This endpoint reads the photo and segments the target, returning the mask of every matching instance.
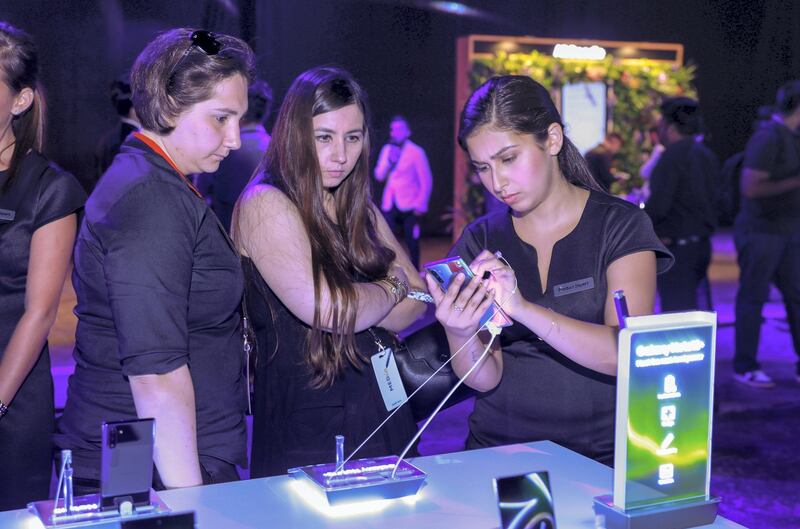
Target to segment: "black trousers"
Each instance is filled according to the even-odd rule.
[[[53,384],[50,372],[49,350],[45,347],[33,369],[26,379],[9,407],[8,413],[0,420],[0,511],[25,508],[28,502],[48,499],[52,470],[52,438],[55,428],[54,413]]]
[[[657,286],[660,299],[662,312],[694,310],[699,309],[698,296],[698,288],[707,281],[707,272],[711,259],[711,243],[707,237],[696,239],[681,239],[682,245],[675,242],[666,246],[675,258],[674,264],[670,270],[657,276]]]
[[[735,346],[734,369],[738,374],[758,369],[759,365],[756,359],[760,337],[763,304],[768,300],[771,282],[775,284],[782,294],[795,353],[800,356],[800,234],[796,233],[786,235],[756,232],[737,227],[734,236],[740,273],[740,282],[736,297],[735,316]],[[798,363],[798,373],[800,373],[800,363]]]
[[[419,223],[419,216],[415,214],[413,210],[407,211],[401,211],[394,205],[389,212],[383,212],[387,222],[395,235],[402,238],[408,250],[411,261],[415,268],[419,269],[420,254],[419,241],[420,232]]]

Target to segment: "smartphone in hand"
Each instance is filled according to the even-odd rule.
[[[464,285],[475,276],[464,260],[460,257],[456,256],[428,263],[423,266],[439,285],[445,292],[458,274],[464,274],[465,278]],[[490,321],[500,327],[504,327],[512,325],[512,321],[501,309],[497,302],[493,302],[481,318],[480,323],[481,329]]]

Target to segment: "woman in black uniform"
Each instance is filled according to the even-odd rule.
[[[54,424],[53,386],[46,338],[55,319],[60,296],[69,266],[77,226],[76,211],[82,207],[86,197],[84,191],[73,176],[50,163],[41,155],[44,114],[42,95],[38,86],[37,55],[31,38],[25,33],[0,21],[0,510],[23,508],[27,502],[44,499],[49,495]]]
[[[378,342],[390,344],[379,328],[400,331],[424,312],[423,304],[406,298],[409,287],[424,288],[418,274],[369,196],[369,135],[365,94],[347,72],[337,68],[321,67],[302,73],[292,84],[281,107],[264,163],[264,173],[257,175],[240,200],[233,224],[235,238],[245,258],[245,269],[249,276],[248,303],[257,334],[258,356],[255,384],[254,426],[251,476],[256,477],[286,473],[288,468],[333,461],[335,453],[334,436],[344,434],[347,454],[362,442],[388,414],[370,358],[379,352]],[[415,426],[409,410],[404,407],[355,457],[378,456],[399,452],[414,434]]]
[[[614,290],[624,290],[631,315],[649,314],[653,310],[656,272],[671,265],[671,257],[655,235],[648,217],[634,205],[604,193],[595,182],[579,152],[564,134],[561,119],[545,88],[528,77],[509,76],[490,79],[473,94],[463,109],[458,137],[483,185],[508,207],[470,223],[450,253],[468,261],[476,276],[460,293],[461,278],[444,294],[429,277],[428,283],[437,304],[437,318],[444,324],[453,353],[466,344],[465,350],[453,360],[454,368],[462,377],[480,355],[489,339],[485,330],[473,341],[468,340],[478,329],[479,316],[496,299],[515,323],[501,334],[492,351],[465,382],[481,392],[470,420],[469,448],[548,439],[604,463],[612,463],[613,454],[618,322],[612,296]]]
[[[170,488],[238,480],[236,465],[246,466],[245,391],[239,309],[244,288],[239,258],[218,220],[186,175],[216,171],[222,158],[240,146],[239,121],[247,106],[247,86],[255,65],[251,49],[239,39],[202,30],[174,29],[159,35],[138,57],[131,73],[134,108],[144,128],[128,137],[89,199],[76,246],[73,280],[77,295],[76,370],[70,378],[67,403],[58,427],[57,446],[72,449],[76,490],[87,492],[99,486],[101,422],[153,417],[156,421],[154,460],[159,478],[154,485]]]

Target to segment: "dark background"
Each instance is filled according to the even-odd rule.
[[[259,58],[259,74],[273,86],[278,103],[294,77],[306,69],[323,63],[336,63],[351,71],[364,85],[372,100],[373,147],[376,151],[388,135],[388,119],[397,112],[408,116],[416,141],[427,150],[434,175],[434,192],[425,227],[428,233],[441,233],[445,224],[439,218],[452,203],[452,167],[454,112],[455,39],[462,34],[489,34],[592,39],[677,42],[685,45],[686,60],[698,65],[697,87],[709,130],[710,145],[722,159],[743,148],[758,106],[771,103],[778,85],[800,75],[800,3],[795,0],[596,1],[466,0],[462,3],[480,12],[475,16],[447,13],[435,10],[436,2],[409,0],[113,0],[0,0],[0,18],[31,32],[39,45],[42,67],[42,79],[50,107],[46,153],[90,186],[92,153],[103,132],[115,123],[115,114],[109,102],[108,85],[115,76],[129,68],[141,48],[160,31],[177,26],[203,27],[240,36],[253,46]]]

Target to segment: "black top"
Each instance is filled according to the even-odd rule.
[[[791,130],[783,124],[773,120],[762,122],[759,128],[749,141],[746,148],[743,167],[769,173],[769,180],[778,180],[800,176],[800,133]],[[741,209],[736,221],[738,225],[746,226],[759,231],[771,233],[796,234],[800,229],[800,189],[795,189],[776,196],[753,199],[741,195]]]
[[[309,386],[311,378],[304,359],[308,326],[292,314],[278,299],[264,281],[251,261],[245,260],[244,266],[248,281],[248,305],[257,339],[251,477],[285,474],[289,468],[335,461],[335,434],[345,435],[345,458],[388,416],[371,363],[355,368],[349,364],[328,389],[314,389]],[[398,455],[417,431],[409,407],[405,406],[355,455],[354,459],[394,454]],[[378,348],[369,330],[355,335],[357,349],[367,358],[378,352]],[[373,329],[384,345],[390,345],[384,330]]]
[[[651,195],[646,204],[645,210],[652,220],[656,234],[661,238],[677,240],[682,238],[711,236],[716,226],[716,212],[714,208],[715,187],[719,181],[719,163],[715,155],[706,147],[691,136],[668,145],[658,160],[650,179]]]
[[[82,207],[86,199],[85,191],[71,174],[49,162],[36,152],[32,151],[21,163],[12,186],[6,191],[1,190],[8,176],[7,171],[0,171],[0,258],[0,325],[0,359],[17,323],[25,310],[25,295],[31,240],[34,232],[42,226],[76,212]]]
[[[6,191],[1,190],[7,178],[7,171],[0,171],[0,279],[0,354],[1,358],[18,322],[25,310],[25,297],[31,240],[35,231],[42,226],[76,212],[82,207],[86,199],[85,191],[71,174],[49,162],[33,150],[22,162],[12,186]],[[46,367],[49,372],[49,362]]]
[[[99,472],[101,422],[136,418],[128,376],[166,373],[188,364],[195,388],[198,453],[246,467],[245,391],[239,309],[243,288],[243,278],[237,254],[208,206],[190,190],[166,161],[135,137],[130,137],[89,198],[76,246],[73,279],[78,301],[75,311],[78,318],[74,355],[77,365],[69,383],[67,403],[55,441],[62,448],[73,448],[76,476],[97,479]]]
[[[475,448],[541,440],[550,440],[601,462],[610,463],[613,458],[615,401],[615,378],[578,365],[554,349],[521,324],[516,323],[504,329],[500,337],[504,364],[502,380],[495,389],[479,395],[470,420],[469,448]],[[469,225],[451,251],[450,256],[460,255],[468,264],[481,250],[500,251],[515,271],[520,291],[525,299],[561,314],[587,322],[602,324],[608,290],[606,270],[614,260],[636,252],[656,251],[658,271],[665,271],[672,263],[672,257],[656,237],[648,217],[637,207],[618,198],[592,191],[577,226],[553,246],[547,286],[543,293],[537,266],[537,250],[517,236],[508,209],[481,218]]]

